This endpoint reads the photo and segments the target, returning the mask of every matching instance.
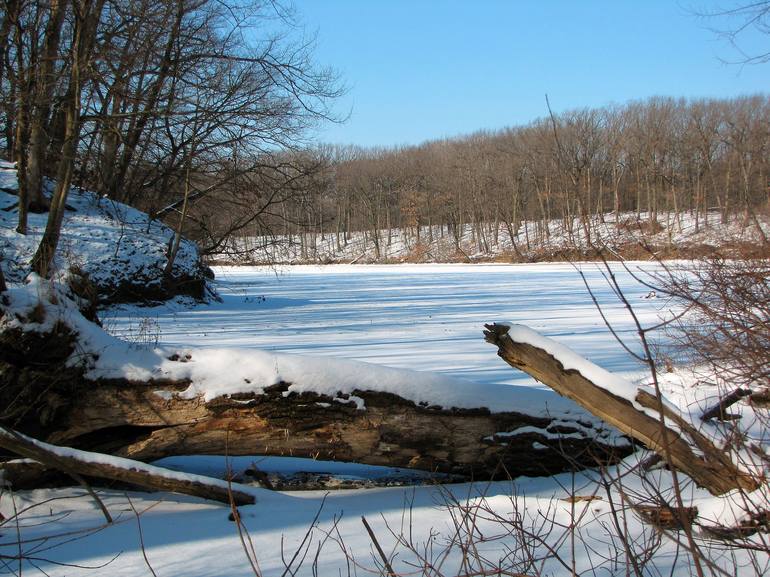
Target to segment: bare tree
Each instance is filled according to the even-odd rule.
[[[720,36],[728,41],[738,54],[737,63],[748,64],[762,64],[770,61],[770,51],[748,51],[743,48],[743,39],[753,33],[758,33],[764,35],[770,34],[770,3],[766,0],[742,0],[731,7],[706,10],[695,10],[695,14],[710,25],[715,24],[713,30]]]
[[[37,272],[47,275],[56,247],[70,184],[83,186],[166,217],[184,204],[188,209],[175,225],[184,232],[190,207],[208,195],[223,196],[234,179],[262,168],[277,150],[301,148],[306,130],[316,122],[334,119],[328,103],[343,91],[334,72],[314,65],[312,39],[303,38],[291,12],[277,2],[220,3],[208,0],[172,0],[160,3],[143,0],[9,0],[0,23],[0,112],[13,130],[6,131],[6,148],[13,151],[19,168],[19,232],[26,232],[27,208],[46,209],[42,177],[56,179],[47,229],[32,265]],[[167,268],[173,266],[173,250]]]
[[[96,34],[96,27],[106,0],[79,0],[73,4],[73,13],[74,19],[70,55],[68,87],[64,97],[65,128],[60,160],[57,169],[56,187],[53,194],[46,228],[31,264],[32,270],[44,277],[49,276],[53,259],[60,236],[66,201],[75,168],[76,151],[80,135],[81,123],[80,117],[83,80],[82,76],[94,55],[92,49]]]

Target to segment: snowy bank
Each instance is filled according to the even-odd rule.
[[[60,274],[75,269],[86,275],[96,288],[100,300],[112,302],[126,301],[161,300],[175,294],[185,294],[200,298],[204,295],[207,270],[201,263],[197,248],[193,242],[183,239],[173,267],[171,282],[164,286],[163,272],[167,262],[168,245],[174,234],[170,228],[159,221],[151,220],[147,214],[107,198],[101,198],[92,192],[73,187],[70,191],[54,267]],[[16,232],[18,217],[18,185],[15,164],[0,161],[0,264],[8,281],[21,282],[30,272],[29,264],[43,234],[49,214],[30,213],[28,217],[28,232],[25,236]],[[46,194],[50,194],[54,183],[45,180]]]

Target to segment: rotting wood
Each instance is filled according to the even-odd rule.
[[[178,473],[158,467],[150,467],[142,463],[125,459],[117,460],[101,454],[69,449],[63,450],[59,447],[37,441],[6,427],[0,426],[0,447],[27,458],[30,458],[70,474],[116,480],[151,489],[181,493],[218,501],[228,504],[244,505],[256,503],[254,495],[230,486],[218,480],[197,476],[182,479]]]
[[[603,441],[590,424],[515,413],[493,413],[483,408],[472,410],[422,406],[392,394],[354,390],[353,395],[363,400],[367,409],[359,410],[354,402],[311,393],[288,394],[289,383],[281,383],[262,392],[206,400],[176,394],[176,383],[135,384],[117,382],[92,386],[87,397],[74,398],[45,439],[53,443],[107,453],[143,461],[181,454],[283,455],[427,470],[482,479],[494,476],[545,475],[595,465],[597,459],[609,463],[631,453],[631,445],[615,446]],[[575,425],[561,437],[557,425],[563,428]],[[513,436],[517,428],[527,432]],[[533,443],[541,448],[533,452]],[[574,432],[583,432],[579,439]]]
[[[631,402],[600,387],[573,369],[565,370],[561,362],[546,351],[527,343],[514,341],[509,334],[509,326],[501,324],[486,325],[485,340],[498,347],[498,355],[510,365],[527,373],[553,389],[560,394],[573,400],[596,416],[652,449],[665,458],[670,456],[671,465],[689,475],[694,481],[714,494],[722,494],[735,489],[755,490],[758,486],[757,480],[737,467],[728,454],[714,445],[711,441],[653,395],[643,390],[638,390],[635,400],[642,406],[659,412],[663,410],[665,418],[675,423],[686,437],[670,427],[664,427],[661,419],[653,417],[634,407]]]
[[[698,516],[698,511],[697,507],[673,507],[666,505],[644,505],[640,504],[632,507],[642,520],[662,530],[683,530],[687,526],[692,526]]]
[[[391,393],[359,390],[333,396],[291,390],[291,384],[283,382],[253,391],[207,399],[184,394],[191,384],[186,380],[152,379],[145,381],[87,379],[80,367],[68,365],[76,337],[64,327],[51,333],[8,331],[0,333],[0,407],[19,407],[1,422],[23,433],[50,443],[147,462],[171,455],[209,454],[290,456],[417,469],[477,479],[548,475],[617,461],[633,451],[630,443],[619,438],[601,423],[581,411],[555,417],[512,412],[492,412],[489,408],[461,409],[413,402]],[[353,396],[363,401],[366,410],[359,410]]]

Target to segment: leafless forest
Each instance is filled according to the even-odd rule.
[[[766,208],[768,197],[768,98],[759,95],[726,101],[659,98],[607,108],[577,110],[536,121],[529,125],[395,150],[327,149],[322,152],[330,167],[316,178],[309,197],[291,207],[282,207],[286,234],[296,230],[298,225],[335,233],[344,242],[349,231],[410,228],[419,241],[420,227],[442,225],[449,236],[472,224],[482,251],[503,224],[513,238],[523,219],[543,223],[537,234],[548,235],[547,221],[563,218],[566,227],[577,221],[588,235],[594,219],[608,213],[635,212],[655,221],[659,213],[691,211],[701,225],[708,225],[708,211],[718,210],[723,220],[738,212],[750,220]]]
[[[442,234],[459,242],[460,231],[471,226],[481,253],[503,233],[515,238],[524,219],[535,224],[533,241],[547,237],[549,220],[559,219],[591,240],[593,223],[614,212],[616,225],[657,228],[657,215],[692,213],[697,227],[708,225],[716,210],[723,220],[740,214],[748,224],[766,214],[769,199],[770,101],[763,94],[724,100],[688,100],[662,97],[605,107],[550,114],[544,98],[542,118],[529,124],[402,148],[375,149],[309,145],[301,138],[315,121],[335,119],[328,105],[344,89],[333,71],[317,67],[311,57],[313,44],[296,37],[292,15],[273,3],[226,7],[214,2],[122,2],[118,0],[83,0],[72,3],[10,1],[0,23],[0,116],[4,155],[17,161],[22,174],[20,205],[35,211],[49,203],[42,193],[46,176],[58,182],[49,240],[61,218],[62,193],[71,183],[146,210],[198,241],[204,254],[221,253],[231,235],[300,237],[301,233],[330,233],[342,247],[354,231],[369,233],[377,258],[390,230],[403,229],[416,245],[422,234]],[[51,246],[53,241],[42,243],[36,266],[42,271]],[[26,229],[26,210],[19,211],[19,232]],[[644,218],[627,222],[616,215],[634,213]]]

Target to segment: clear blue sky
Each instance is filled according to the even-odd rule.
[[[335,106],[340,113],[352,113],[345,125],[323,127],[317,134],[318,141],[366,146],[412,144],[438,138],[522,124],[547,114],[544,96],[547,92],[554,111],[600,106],[658,95],[692,97],[727,97],[767,91],[770,65],[741,66],[724,62],[741,56],[710,28],[731,24],[724,20],[703,21],[691,12],[733,6],[738,0],[539,0],[294,0],[300,18],[309,32],[317,31],[317,62],[337,68],[350,90]],[[770,49],[770,37],[753,34],[746,38],[743,47],[746,51]]]

